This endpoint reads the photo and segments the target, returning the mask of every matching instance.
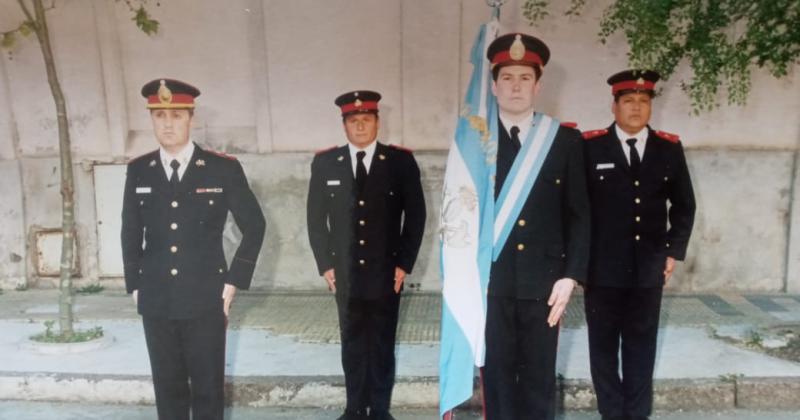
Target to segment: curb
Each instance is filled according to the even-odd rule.
[[[779,377],[761,378],[740,377],[707,379],[661,379],[654,382],[654,408],[658,410],[719,410],[739,408],[754,409],[800,409],[800,377]],[[79,402],[106,404],[155,404],[150,376],[100,375],[85,375],[46,373],[25,374],[14,372],[0,372],[0,400]],[[228,405],[254,407],[326,408],[343,406],[345,402],[344,379],[340,376],[294,377],[255,377],[226,377],[226,399]],[[401,377],[396,381],[391,405],[400,408],[434,408],[438,406],[438,377]],[[596,400],[590,381],[565,379],[558,383],[558,407],[563,410],[596,410]],[[481,399],[477,390],[465,406],[479,407]]]

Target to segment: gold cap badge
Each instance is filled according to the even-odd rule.
[[[512,60],[518,61],[523,59],[525,55],[525,47],[521,39],[521,34],[516,34],[515,39],[509,49],[509,55]]]
[[[158,98],[162,104],[171,104],[173,97],[171,90],[166,86],[165,80],[160,80],[160,86],[158,90]]]
[[[645,80],[644,79],[640,77],[641,78],[637,79],[636,84],[639,85],[643,85],[645,84]]]
[[[354,103],[355,107],[361,107],[363,103],[362,102],[360,99],[356,99]]]

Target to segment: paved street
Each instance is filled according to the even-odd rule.
[[[151,420],[155,418],[155,409],[151,406],[101,405],[67,404],[61,403],[0,401],[0,420],[94,420],[106,419],[123,420]],[[333,420],[341,413],[337,410],[262,408],[237,408],[227,410],[226,420]],[[732,420],[795,420],[800,418],[800,411],[757,411],[738,410],[718,412],[692,412],[658,413],[651,418],[655,420],[705,420],[709,419]],[[437,418],[436,410],[398,410],[393,413],[397,420],[428,420]],[[582,412],[569,412],[564,415],[558,416],[556,420],[596,420],[600,417],[594,413]],[[459,413],[456,420],[477,420],[481,418],[478,413]]]

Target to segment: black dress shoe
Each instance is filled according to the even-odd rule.
[[[372,411],[370,414],[369,419],[372,420],[395,420],[395,418],[387,411]]]
[[[602,420],[628,420],[628,418],[623,416],[604,416],[606,415],[602,416]]]
[[[369,418],[367,415],[365,410],[352,410],[346,409],[344,412],[337,420],[365,420]]]

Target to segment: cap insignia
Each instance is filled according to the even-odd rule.
[[[161,104],[168,104],[172,103],[173,96],[171,90],[165,85],[165,80],[160,80],[160,86],[158,90],[158,96]]]
[[[355,107],[361,107],[362,105],[362,101],[360,99],[356,99],[354,103]]]
[[[344,156],[340,155],[337,159],[338,161],[342,161],[344,160]]]
[[[523,59],[525,55],[525,47],[521,39],[521,35],[517,34],[514,41],[509,49],[509,55],[512,60],[518,61]]]
[[[641,77],[637,79],[636,82],[637,85],[643,85],[645,84],[645,80]]]
[[[387,157],[383,154],[379,154],[379,156],[378,156],[380,160],[385,160],[386,158]]]
[[[205,166],[206,164],[205,160],[201,159],[198,159],[195,163],[197,167]]]
[[[156,160],[151,160],[151,162],[149,164],[150,167],[152,167],[156,166]]]

